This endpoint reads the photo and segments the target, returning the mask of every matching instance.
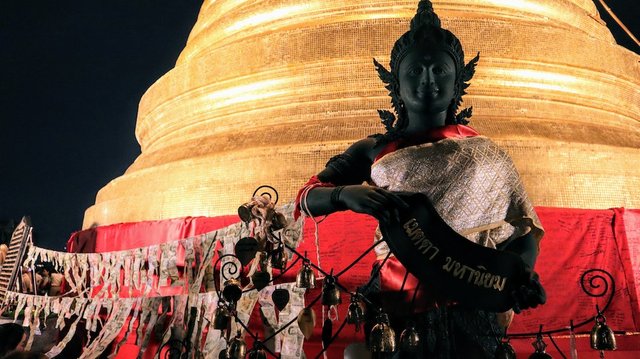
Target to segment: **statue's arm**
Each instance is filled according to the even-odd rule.
[[[533,270],[539,253],[539,249],[538,242],[531,233],[525,235],[509,242],[503,247],[498,246],[499,249],[511,252],[520,256],[527,267],[527,272],[528,278],[524,278],[524,282],[517,288],[512,293],[516,303],[514,310],[518,313],[522,310],[535,307],[546,302],[546,293],[539,279],[538,274]]]
[[[316,176],[322,183],[332,183],[334,187],[314,187],[301,197],[300,208],[309,215],[315,216],[326,215],[337,211],[348,210],[373,216],[379,219],[388,219],[398,206],[407,206],[400,198],[390,192],[378,187],[363,184],[363,182],[368,181],[370,177],[371,166],[376,153],[375,138],[366,138],[353,144],[344,153],[333,158],[329,161],[326,168]]]
[[[524,262],[530,270],[533,270],[539,253],[538,242],[530,232],[524,236],[520,237],[508,242],[505,246],[498,245],[498,249],[511,252],[521,257]]]
[[[369,153],[375,145],[373,138],[366,138],[353,144],[344,152],[334,157],[328,162],[326,166],[316,177],[323,183],[330,183],[334,185],[329,187],[316,187],[310,190],[306,196],[302,196],[300,208],[309,215],[317,216],[329,214],[341,210],[345,210],[344,206],[336,202],[336,193],[334,193],[334,200],[332,201],[331,195],[333,191],[337,189],[343,191],[340,187],[351,185],[359,185],[368,180],[372,161],[370,159]]]

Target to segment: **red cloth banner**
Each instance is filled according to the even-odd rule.
[[[508,333],[536,332],[541,324],[544,330],[567,328],[571,319],[576,324],[595,315],[596,304],[603,308],[608,297],[590,297],[582,291],[580,279],[583,273],[591,269],[602,269],[611,274],[615,283],[615,290],[611,304],[605,313],[608,326],[617,331],[640,332],[640,210],[617,209],[595,210],[537,207],[537,212],[546,232],[541,244],[541,253],[535,267],[548,294],[547,304],[516,316]],[[95,247],[96,252],[114,251],[141,247],[205,233],[239,221],[236,215],[211,218],[193,217],[102,226],[73,234],[68,243],[69,252]],[[314,223],[308,219],[305,224],[303,240],[298,250],[302,253],[306,252],[315,264],[317,251],[320,256],[320,264],[323,269],[339,273],[372,245],[376,221],[368,217],[350,212],[340,212],[330,216],[319,225],[319,236],[316,247]],[[353,290],[367,282],[375,259],[371,252],[339,278],[340,283]],[[356,333],[353,326],[347,325],[329,351],[329,358],[342,357],[342,352],[349,343],[364,341],[364,332]],[[640,354],[638,346],[639,335],[631,335],[619,341],[619,350],[613,358],[627,358]],[[313,338],[305,342],[305,351],[311,355],[320,351],[321,309],[319,305],[315,308],[318,319]],[[523,354],[530,354],[530,339],[524,339],[513,345]],[[336,329],[345,317],[349,298],[343,293],[343,304],[339,307],[340,321],[333,325]],[[596,294],[604,290],[604,282],[594,277],[592,291]],[[282,282],[294,281],[298,268],[294,268],[283,277]],[[307,294],[307,303],[320,293],[318,288]],[[590,331],[592,323],[576,330],[583,333]],[[581,338],[578,342],[583,342],[589,338]]]

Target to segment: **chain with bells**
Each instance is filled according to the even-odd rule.
[[[308,289],[312,289],[316,287],[316,279],[315,274],[311,266],[306,251],[305,254],[302,267],[298,272],[296,276],[296,286],[299,288]],[[315,327],[315,314],[311,308],[303,308],[298,315],[298,325],[303,334],[306,339],[310,339],[313,332],[313,327]]]
[[[330,345],[333,334],[332,321],[337,319],[337,305],[342,304],[340,289],[337,284],[336,279],[333,275],[333,271],[332,269],[329,275],[325,276],[322,289],[321,300],[322,305],[329,307],[329,315],[325,320],[322,327],[322,335],[321,337],[324,347]],[[332,311],[334,315],[332,319]]]
[[[603,314],[600,310],[598,306],[596,306],[597,314],[595,318],[595,323],[591,331],[590,336],[590,344],[591,348],[600,351],[600,357],[604,358],[604,351],[611,351],[616,350],[617,347],[614,332],[608,327],[606,323],[606,319]]]
[[[233,316],[237,301],[242,297],[242,290],[240,281],[236,278],[232,278],[224,281],[224,287],[222,291],[222,298],[226,303],[220,301],[216,310],[213,325],[214,329],[221,330],[230,330],[229,327],[231,317]],[[239,335],[230,342],[228,348],[231,348],[231,344],[237,341],[240,333],[237,334]],[[221,352],[221,357],[228,358],[235,358],[232,356],[224,357]],[[245,354],[246,352],[246,343],[245,345]],[[226,353],[232,353],[227,350]],[[239,345],[237,342],[235,346]]]

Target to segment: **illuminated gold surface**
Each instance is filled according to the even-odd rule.
[[[372,56],[386,63],[394,40],[408,28],[408,19],[414,14],[417,1],[268,0],[262,1],[217,0],[205,2],[177,66],[151,86],[140,102],[136,134],[143,151],[122,177],[116,178],[99,191],[95,205],[86,210],[84,226],[195,215],[213,216],[233,213],[258,185],[271,184],[279,190],[283,201],[291,200],[299,186],[321,169],[328,158],[358,139],[381,130],[375,109],[389,107],[389,99],[372,66]],[[473,126],[499,143],[513,156],[535,205],[584,208],[640,207],[640,56],[616,45],[590,0],[433,0],[435,8],[446,26],[460,37],[469,60],[479,50],[482,56],[464,104],[474,106]]]

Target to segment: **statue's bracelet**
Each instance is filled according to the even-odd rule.
[[[332,191],[330,197],[330,199],[331,203],[336,210],[345,210],[346,206],[342,203],[341,203],[339,199],[341,191],[343,190],[345,186],[336,186]]]

